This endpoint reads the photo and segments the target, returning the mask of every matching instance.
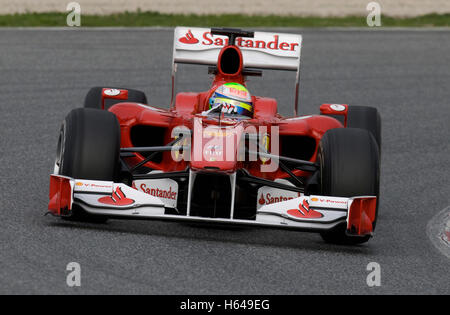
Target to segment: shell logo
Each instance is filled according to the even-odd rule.
[[[314,197],[310,199],[312,200],[311,201],[315,202],[319,201],[319,199]]]
[[[83,186],[83,183],[81,182],[76,182],[76,186]]]

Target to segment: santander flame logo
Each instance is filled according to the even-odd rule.
[[[301,203],[300,203],[298,209],[292,209],[287,211],[288,214],[295,217],[302,218],[313,219],[318,218],[322,218],[323,214],[312,209],[310,209],[308,201],[306,199]]]
[[[192,34],[191,30],[188,30],[188,31],[185,36],[179,39],[180,42],[186,44],[196,44],[200,41],[198,39],[194,37],[193,32]]]
[[[132,199],[127,198],[120,187],[118,187],[115,192],[113,192],[112,196],[103,197],[98,199],[99,202],[104,204],[118,206],[125,206],[133,204],[135,201]]]
[[[258,202],[259,202],[260,205],[264,205],[266,203],[264,197],[264,196],[262,193],[261,196]]]

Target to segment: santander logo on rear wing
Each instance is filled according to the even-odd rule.
[[[245,67],[298,71],[300,60],[300,56],[302,41],[302,36],[297,34],[255,32],[254,38],[244,38],[238,37],[235,44],[242,50]],[[211,30],[206,28],[182,27],[176,27],[174,37],[174,44],[173,63],[181,63],[215,65],[221,48],[228,44],[228,38],[225,36],[211,34]]]

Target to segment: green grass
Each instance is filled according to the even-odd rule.
[[[367,27],[366,21],[366,17],[353,16],[343,17],[306,17],[284,16],[251,16],[230,14],[220,15],[197,15],[163,14],[155,12],[142,12],[141,11],[107,15],[81,15],[81,26],[86,27],[98,27],[121,26],[137,27],[144,26],[175,26],[179,25],[200,26],[249,27],[358,27]],[[66,26],[67,13],[26,13],[24,14],[0,15],[0,27]],[[450,14],[429,14],[427,15],[410,18],[395,18],[384,16],[381,17],[382,26],[389,27],[450,27]]]

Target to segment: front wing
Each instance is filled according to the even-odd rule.
[[[185,215],[166,214],[165,202],[159,198],[137,190],[125,184],[103,181],[80,180],[58,175],[51,175],[50,179],[49,208],[50,213],[57,216],[70,216],[74,204],[79,206],[89,214],[118,218],[147,219],[204,222],[235,224],[310,231],[325,231],[345,223],[347,227],[347,234],[355,236],[372,235],[376,212],[376,196],[362,196],[347,198],[323,196],[302,196],[288,200],[262,206],[257,211],[255,220],[234,219],[232,213],[230,218],[214,218]]]

